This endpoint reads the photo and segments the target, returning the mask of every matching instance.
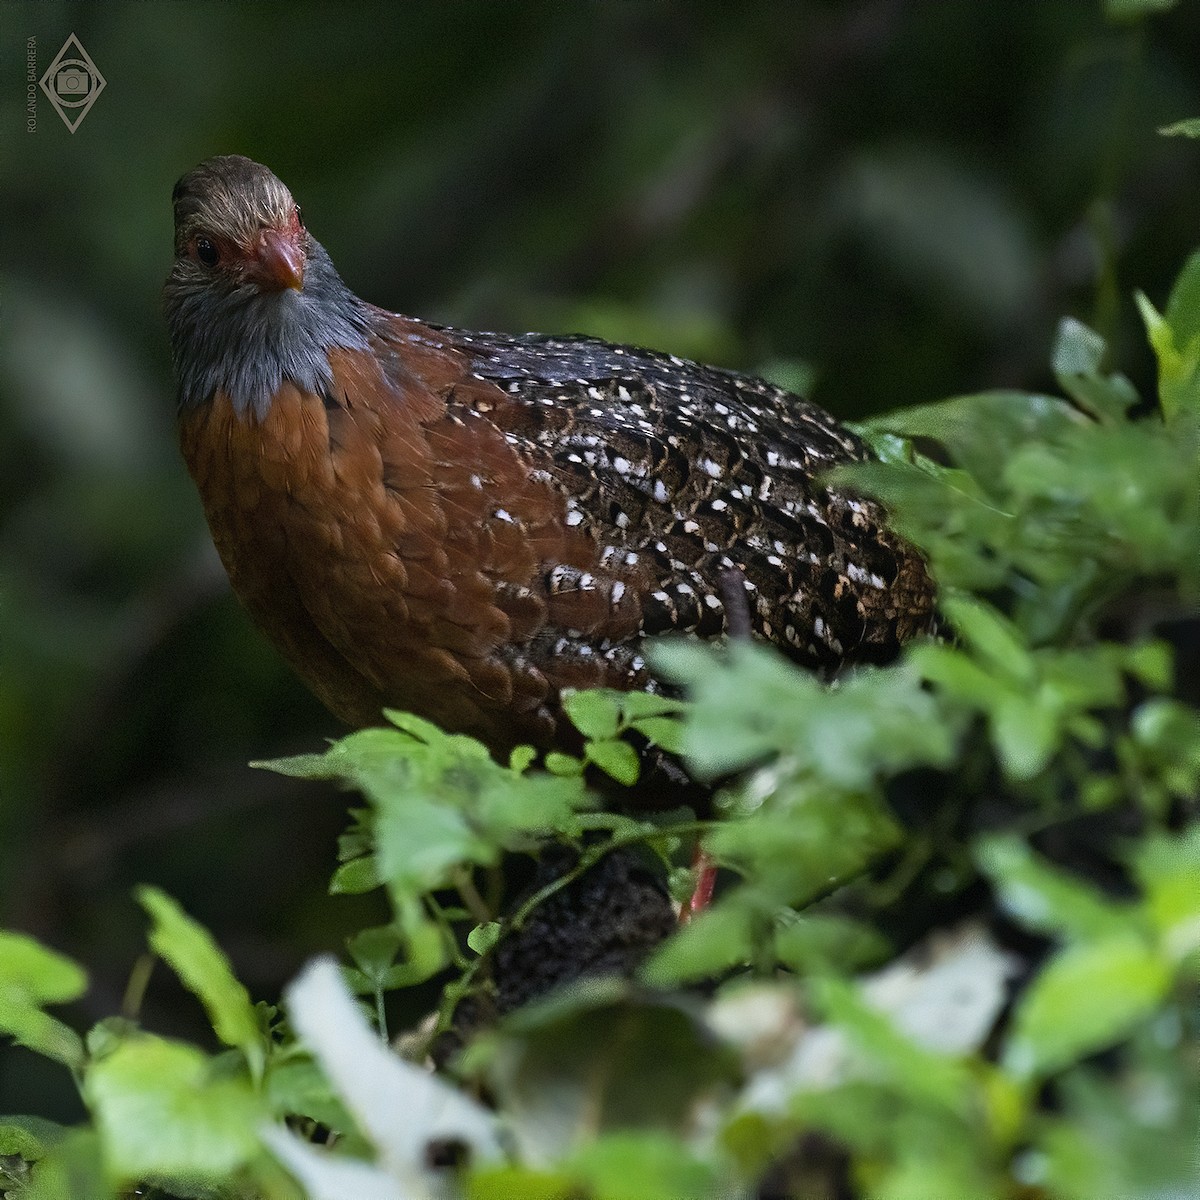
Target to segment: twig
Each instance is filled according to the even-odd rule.
[[[479,893],[470,870],[460,864],[453,869],[452,876],[455,888],[468,911],[478,924],[486,924],[494,919],[493,914]]]

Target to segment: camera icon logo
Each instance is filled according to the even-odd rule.
[[[84,96],[90,91],[91,82],[88,74],[79,65],[68,65],[60,68],[55,77],[55,90],[59,95]]]
[[[41,88],[70,131],[74,133],[107,83],[76,36],[71,34],[40,81]]]

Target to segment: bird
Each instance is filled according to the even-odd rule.
[[[863,440],[813,403],[759,378],[592,337],[466,331],[387,311],[356,297],[305,224],[291,192],[267,167],[240,155],[207,158],[173,188],[174,258],[163,296],[176,379],[180,446],[232,588],[261,630],[329,711],[353,728],[380,724],[384,708],[403,710],[481,741],[500,759],[522,744],[544,751],[572,743],[561,697],[570,688],[670,692],[648,661],[647,642],[666,633],[719,642],[738,630],[827,677],[850,663],[887,662],[905,642],[934,627],[935,590],[922,555],[893,530],[881,505],[825,480],[831,468],[870,459]]]

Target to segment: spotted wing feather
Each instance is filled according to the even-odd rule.
[[[932,587],[919,554],[889,531],[878,505],[820,482],[832,466],[868,457],[862,442],[815,405],[763,381],[668,356],[583,338],[515,337],[440,331],[472,357],[472,377],[496,385],[505,401],[464,388],[465,403],[482,406],[534,472],[562,495],[570,522],[595,540],[602,585],[622,597],[630,586],[641,588],[638,637],[676,630],[710,638],[726,632],[730,578],[744,587],[753,632],[810,666],[828,670],[850,660],[881,660],[893,656],[900,643],[931,625]],[[551,567],[545,583],[549,592],[580,580]]]

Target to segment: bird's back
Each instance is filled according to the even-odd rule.
[[[642,635],[674,631],[710,637],[726,633],[728,588],[741,577],[753,631],[808,666],[825,669],[850,661],[881,661],[893,656],[902,642],[929,627],[934,594],[920,554],[890,531],[879,505],[823,483],[834,466],[868,458],[864,443],[820,407],[762,380],[678,358],[586,337],[509,336],[441,329],[430,334],[468,359],[469,380],[449,393],[452,405],[483,412],[538,476],[562,496],[569,520],[594,539],[607,566],[636,553],[641,566]]]

